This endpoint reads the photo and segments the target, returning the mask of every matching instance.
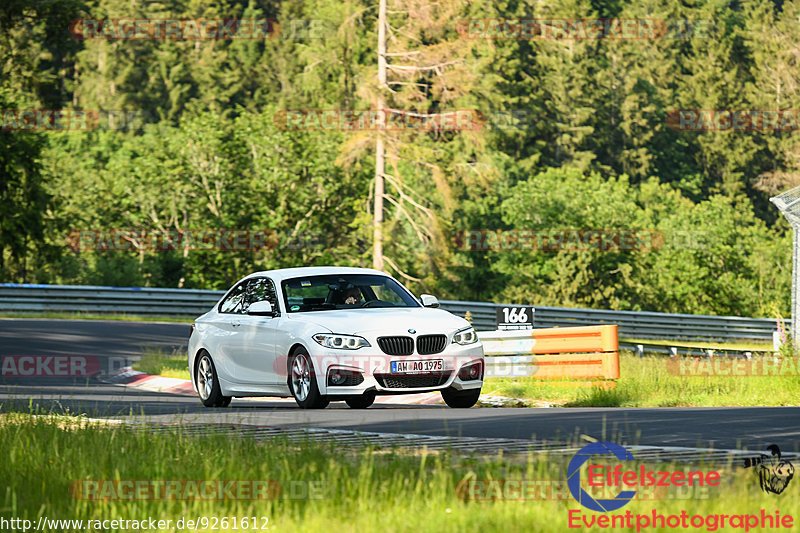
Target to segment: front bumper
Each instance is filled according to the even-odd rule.
[[[440,390],[451,387],[458,390],[480,389],[482,387],[485,364],[482,344],[478,342],[467,346],[450,344],[440,353],[429,355],[420,355],[416,353],[405,356],[393,356],[384,354],[374,348],[365,348],[351,351],[322,349],[311,355],[321,394],[332,397],[360,395],[369,392],[379,395],[407,394]],[[392,361],[435,361],[442,360],[441,370],[423,371],[415,373],[398,373],[392,371]],[[481,364],[479,376],[475,379],[462,379],[458,372],[463,368],[475,364]],[[343,385],[336,385],[328,381],[331,373],[346,374],[350,379]]]

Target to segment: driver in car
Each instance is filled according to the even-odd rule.
[[[344,292],[344,304],[349,305],[355,305],[361,303],[361,294],[360,290],[356,287],[351,287]]]

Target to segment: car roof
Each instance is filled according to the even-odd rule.
[[[373,274],[391,277],[389,274],[375,269],[352,267],[319,266],[315,267],[299,267],[255,272],[242,279],[265,276],[271,278],[274,282],[279,282],[286,279],[307,276],[338,274]]]

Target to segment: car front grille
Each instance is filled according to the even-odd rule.
[[[428,355],[440,353],[445,349],[447,338],[445,335],[439,334],[434,335],[422,335],[417,338],[417,352],[421,355]]]
[[[413,353],[414,343],[412,337],[402,336],[392,336],[390,337],[379,337],[377,340],[379,346],[383,352],[389,355],[410,355]]]
[[[399,388],[427,388],[440,386],[447,382],[452,372],[446,372],[444,373],[412,375],[374,375],[381,387],[398,389]]]

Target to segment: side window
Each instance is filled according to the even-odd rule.
[[[257,278],[251,280],[246,289],[245,311],[253,303],[260,301],[270,301],[274,311],[278,312],[279,309],[277,297],[273,282],[267,278]]]
[[[246,280],[235,287],[227,297],[222,302],[219,307],[219,311],[222,313],[232,313],[241,314],[245,313],[245,307],[244,307],[246,292],[246,287],[250,284],[250,280]]]

